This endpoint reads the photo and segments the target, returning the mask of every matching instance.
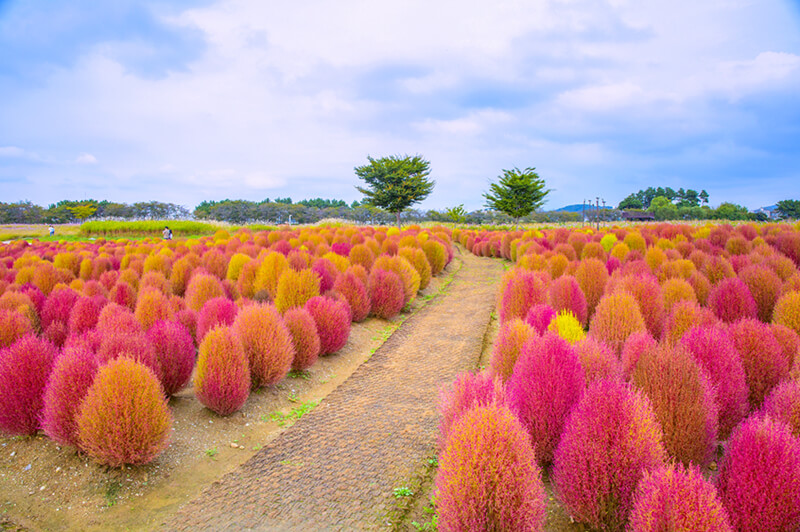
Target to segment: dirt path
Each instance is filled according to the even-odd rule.
[[[405,322],[380,349],[345,382],[326,397],[322,403],[237,469],[212,484],[200,497],[182,507],[164,527],[169,530],[373,530],[391,527],[391,514],[396,506],[395,490],[426,474],[428,458],[434,457],[437,422],[435,402],[441,384],[451,381],[457,372],[476,367],[494,304],[496,284],[502,271],[501,262],[462,253],[463,264],[446,292]]]

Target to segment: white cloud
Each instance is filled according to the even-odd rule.
[[[75,159],[75,163],[79,164],[88,165],[93,165],[98,163],[96,157],[91,154],[86,153],[82,153]]]

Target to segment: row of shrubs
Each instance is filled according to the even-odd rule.
[[[543,530],[547,514],[547,499],[542,477],[546,470],[559,501],[573,520],[601,530],[798,530],[800,523],[800,229],[786,225],[704,226],[649,225],[592,232],[558,230],[520,233],[454,232],[454,237],[478,255],[501,256],[517,263],[504,277],[498,297],[499,330],[486,371],[462,374],[440,394],[440,458],[436,486],[440,530]]]
[[[244,230],[231,235],[223,231],[198,240],[99,241],[94,243],[15,243],[0,247],[0,432],[12,435],[36,433],[40,428],[57,443],[78,447],[104,465],[143,464],[152,460],[167,447],[172,422],[168,398],[184,389],[193,378],[193,395],[204,405],[222,416],[238,411],[248,399],[251,389],[278,384],[292,369],[302,371],[312,366],[319,357],[338,352],[347,342],[352,321],[394,317],[453,259],[449,233],[412,227],[404,231],[343,227],[256,233]]]

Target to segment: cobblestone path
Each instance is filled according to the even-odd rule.
[[[494,304],[496,284],[503,270],[500,261],[476,257],[466,251],[453,260],[462,263],[448,289],[410,318],[351,377],[330,394],[316,407],[242,466],[209,486],[197,499],[186,504],[165,525],[166,530],[386,530],[386,514],[394,505],[393,490],[425,470],[427,458],[435,452],[437,421],[435,402],[441,384],[451,381],[458,372],[474,367],[481,353],[483,339]]]

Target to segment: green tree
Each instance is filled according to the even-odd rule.
[[[80,221],[90,217],[97,211],[97,205],[93,203],[86,203],[68,207],[68,210]]]
[[[430,172],[430,163],[418,155],[405,157],[392,156],[375,159],[368,156],[369,164],[354,168],[356,175],[367,184],[368,188],[356,187],[365,197],[365,203],[377,207],[382,208],[395,215],[398,228],[400,227],[400,213],[412,205],[422,201],[429,195],[434,186],[434,182],[428,179]]]
[[[782,219],[800,219],[800,201],[788,199],[777,202],[775,210]]]
[[[651,202],[648,210],[653,211],[656,220],[675,220],[678,216],[678,208],[665,196],[656,196]]]
[[[745,220],[750,218],[750,214],[747,208],[740,205],[727,202],[723,202],[714,212],[713,217],[714,219],[735,220]]]
[[[699,194],[699,198],[705,206],[707,203],[708,205],[709,195],[707,191],[703,189]]]
[[[521,172],[517,167],[510,170],[503,170],[498,182],[490,184],[490,192],[482,194],[486,200],[486,206],[493,210],[499,211],[513,218],[515,225],[518,225],[519,219],[533,212],[544,204],[546,195],[551,191],[545,188],[545,180],[539,177],[534,168],[527,168]]]
[[[645,208],[641,200],[637,195],[632,193],[621,201],[618,206],[619,209],[640,209]]]
[[[460,205],[450,208],[446,209],[446,214],[454,224],[463,223],[466,219],[466,212],[462,203]]]

